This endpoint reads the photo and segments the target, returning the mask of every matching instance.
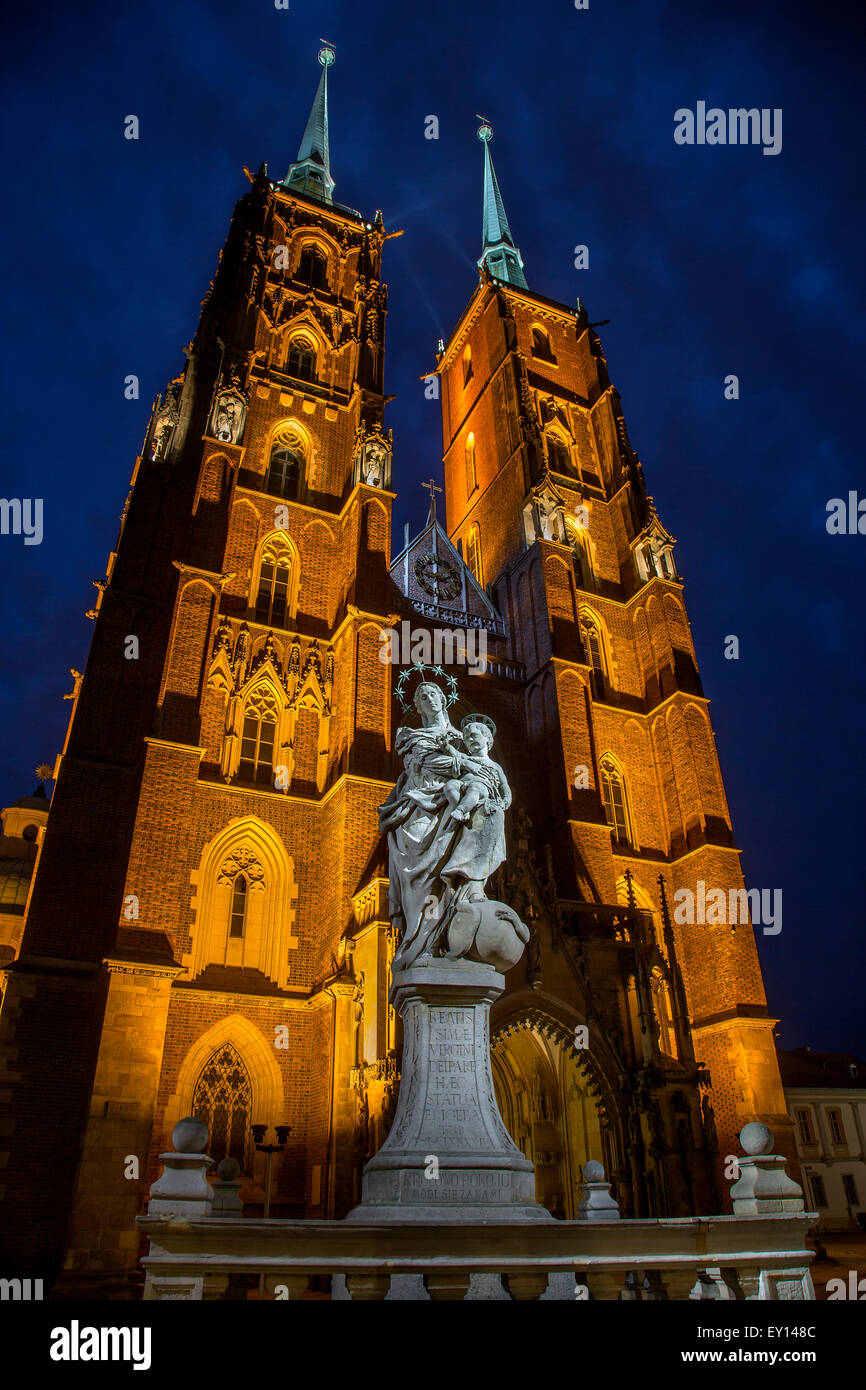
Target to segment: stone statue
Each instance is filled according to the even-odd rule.
[[[504,814],[512,799],[504,771],[490,755],[496,730],[492,719],[475,713],[462,721],[460,733],[451,725],[442,688],[422,679],[412,700],[421,720],[420,728],[400,727],[395,745],[405,769],[379,813],[381,827],[389,842],[391,918],[401,937],[393,968],[402,971],[424,958],[470,959],[505,971],[519,960],[530,932],[509,906],[486,898],[483,885],[506,857]]]
[[[235,401],[230,397],[218,402],[216,414],[216,438],[221,441],[230,442],[234,441],[235,427]]]
[[[235,384],[219,392],[215,399],[212,414],[211,435],[222,442],[239,443],[243,434],[247,405],[245,398]]]
[[[543,494],[538,500],[539,519],[542,537],[548,540],[555,541],[559,539],[558,512],[559,506],[555,499]]]
[[[367,445],[364,463],[364,481],[370,486],[381,487],[383,483],[383,478],[385,454],[385,449],[380,443],[374,441]]]
[[[413,699],[421,727],[401,726],[395,741],[404,769],[379,813],[381,830],[388,835],[391,924],[401,939],[392,964],[389,1000],[403,1022],[402,1078],[395,1112],[387,1137],[365,1166],[360,1203],[347,1215],[347,1221],[424,1222],[551,1221],[550,1213],[536,1202],[533,1165],[514,1144],[498,1111],[491,1069],[489,1011],[506,986],[502,973],[518,961],[530,932],[510,907],[485,897],[485,884],[506,858],[504,817],[512,799],[506,776],[491,754],[496,731],[493,721],[481,713],[466,716],[458,733],[448,717],[446,695],[419,663],[410,670],[422,674]],[[403,689],[411,671],[405,671],[396,690],[404,710]],[[430,1155],[437,1159],[437,1175],[429,1174]],[[453,703],[457,682],[447,676]]]

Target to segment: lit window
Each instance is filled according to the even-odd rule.
[[[272,776],[277,723],[277,710],[275,697],[266,691],[259,691],[252,697],[247,705],[243,722],[239,774],[242,780],[269,784]]]
[[[549,336],[544,329],[537,327],[532,329],[532,356],[539,360],[555,363],[556,359],[553,353]]]
[[[326,288],[326,260],[323,254],[315,247],[309,246],[303,249],[298,265],[297,278],[313,288]]]
[[[465,464],[467,497],[471,495],[478,486],[475,450],[475,439],[474,432],[470,432],[466,440],[465,453]]]
[[[208,1126],[209,1136],[207,1151],[217,1164],[225,1157],[236,1158],[244,1172],[249,1172],[250,1148],[249,1144],[252,1091],[248,1072],[235,1048],[228,1043],[217,1050],[202,1070],[194,1090],[192,1110],[194,1115]]]
[[[587,660],[590,667],[590,677],[593,694],[599,699],[606,699],[608,674],[605,656],[604,642],[600,626],[595,616],[585,611],[580,616],[580,631]]]
[[[265,487],[267,492],[295,501],[299,494],[303,460],[301,455],[296,449],[281,447],[276,443],[270,457]]]
[[[235,938],[242,938],[244,934],[247,898],[247,881],[243,874],[238,874],[233,885],[229,936]]]
[[[315,354],[308,344],[303,341],[296,340],[290,345],[286,368],[288,375],[304,381],[313,381],[315,376]]]
[[[625,783],[621,770],[611,757],[602,758],[600,767],[601,785],[601,795],[606,818],[617,840],[626,843],[631,842]]]
[[[479,584],[483,586],[483,574],[479,527],[475,524],[470,527],[466,537],[465,548],[466,564]]]
[[[267,542],[263,552],[259,575],[259,581],[254,610],[256,621],[278,627],[285,627],[289,611],[293,556],[287,543],[275,537]]]

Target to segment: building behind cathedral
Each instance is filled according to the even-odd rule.
[[[156,402],[99,598],[87,668],[77,684],[46,831],[41,807],[18,806],[42,840],[20,936],[30,868],[16,868],[0,1033],[8,1120],[2,1132],[0,1212],[5,1264],[55,1282],[58,1296],[123,1297],[136,1289],[139,1247],[134,1224],[176,1121],[194,1113],[209,1123],[211,1156],[240,1160],[246,1213],[262,1213],[264,1168],[250,1125],[291,1126],[286,1150],[274,1163],[272,1216],[339,1218],[358,1200],[361,1168],[388,1131],[400,1078],[400,1032],[386,996],[394,939],[388,916],[388,863],[376,813],[394,782],[398,668],[381,660],[384,632],[446,633],[457,716],[481,710],[497,723],[496,753],[514,790],[507,857],[494,886],[532,928],[532,939],[491,1019],[497,1097],[511,1135],[536,1166],[538,1199],[559,1217],[574,1218],[583,1163],[601,1159],[626,1217],[722,1211],[723,1164],[744,1121],[763,1119],[786,1147],[787,1119],[752,927],[676,923],[674,893],[699,885],[738,890],[743,880],[675,559],[675,543],[652,503],[598,336],[585,314],[537,294],[510,229],[483,126],[483,240],[477,285],[429,371],[443,409],[444,494],[419,535],[395,548],[390,519],[401,467],[385,419],[385,226],[335,202],[326,117],[330,50],[322,49],[319,85],[297,157],[283,180],[260,170],[239,202],[183,368]],[[465,649],[483,632],[487,660],[470,672]]]

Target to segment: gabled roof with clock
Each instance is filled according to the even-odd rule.
[[[391,577],[414,611],[423,617],[456,628],[483,628],[492,634],[505,636],[505,623],[491,600],[448,537],[435,515],[435,503],[431,510],[426,527],[393,561],[390,569]]]

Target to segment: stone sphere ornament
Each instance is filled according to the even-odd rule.
[[[589,1160],[583,1166],[583,1176],[585,1182],[594,1183],[603,1181],[605,1176],[603,1165],[598,1160]]]
[[[739,1140],[744,1153],[750,1156],[757,1156],[771,1153],[774,1145],[774,1137],[772,1131],[763,1123],[755,1121],[746,1124],[739,1134]]]
[[[220,1181],[234,1182],[238,1177],[240,1170],[240,1166],[237,1160],[230,1157],[226,1157],[217,1165],[217,1175]]]
[[[180,1120],[174,1127],[172,1134],[172,1143],[176,1152],[181,1153],[204,1153],[209,1139],[209,1129],[205,1123],[193,1116],[189,1116]]]

